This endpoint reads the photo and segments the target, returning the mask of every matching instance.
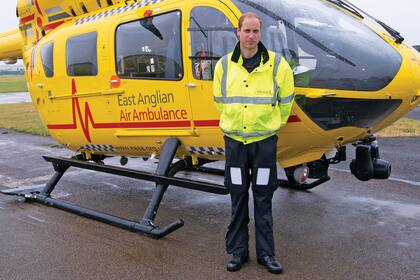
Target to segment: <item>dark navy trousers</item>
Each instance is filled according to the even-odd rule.
[[[250,185],[252,184],[252,188],[254,201],[254,207],[256,250],[257,258],[275,255],[273,232],[272,201],[273,194],[277,187],[276,149],[278,136],[274,135],[266,139],[246,145],[242,143],[225,136],[225,150],[226,154],[225,177],[225,185],[230,190],[231,204],[231,219],[226,236],[226,249],[228,254],[237,254],[243,256],[249,256],[248,247],[249,236],[248,229],[249,217],[248,202]]]

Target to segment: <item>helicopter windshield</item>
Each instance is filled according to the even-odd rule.
[[[289,62],[294,69],[296,86],[300,87],[365,91],[376,91],[382,89],[390,83],[400,68],[402,58],[396,50],[372,30],[352,15],[347,13],[330,3],[320,0],[233,0],[234,4],[243,12],[253,12],[262,18],[262,41],[269,49],[282,54]]]

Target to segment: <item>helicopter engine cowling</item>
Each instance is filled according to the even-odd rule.
[[[369,143],[362,143],[356,145],[356,158],[351,161],[350,166],[351,173],[358,179],[362,181],[367,181],[371,179],[389,179],[391,172],[391,163],[385,160],[379,158],[379,148],[376,140]]]

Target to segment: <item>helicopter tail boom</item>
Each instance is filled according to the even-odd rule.
[[[0,33],[0,61],[13,61],[17,59],[21,59],[22,57],[22,52],[23,44],[21,36],[18,28],[16,28],[11,30],[3,32]]]

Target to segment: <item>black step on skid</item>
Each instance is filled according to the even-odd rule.
[[[25,198],[25,201],[31,201],[40,203],[57,208],[118,227],[150,236],[154,238],[159,239],[178,229],[184,225],[183,219],[179,219],[172,223],[162,228],[157,227],[153,223],[163,196],[169,185],[223,195],[230,193],[224,186],[210,183],[197,181],[181,178],[173,177],[177,172],[182,170],[191,169],[191,160],[187,159],[183,159],[172,164],[177,149],[180,144],[179,140],[175,138],[169,138],[164,142],[157,168],[155,173],[145,172],[119,167],[111,166],[74,159],[69,159],[58,157],[52,157],[44,156],[45,161],[52,163],[55,173],[45,186],[30,189],[20,188],[5,190],[2,191],[3,194],[20,196]],[[74,167],[96,171],[154,182],[156,183],[156,188],[145,212],[142,218],[139,222],[125,219],[70,203],[59,199],[52,198],[51,193],[57,184],[69,167]]]

